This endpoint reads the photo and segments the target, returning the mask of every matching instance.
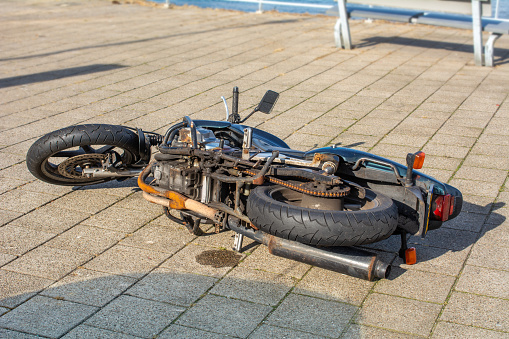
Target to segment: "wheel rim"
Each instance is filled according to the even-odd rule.
[[[312,196],[283,187],[276,187],[268,192],[269,196],[273,199],[280,202],[299,207],[320,210],[344,210],[348,211],[365,210],[376,208],[379,204],[377,200],[368,196],[364,199],[359,199],[352,196],[348,196],[343,198],[324,198]]]
[[[113,145],[86,145],[78,147],[68,148],[52,154],[41,163],[41,170],[48,178],[62,182],[77,182],[81,183],[90,182],[102,182],[109,179],[88,178],[83,176],[83,169],[93,167],[101,167],[103,162],[109,155],[113,160],[114,167],[119,169],[133,162],[134,156],[130,151]]]

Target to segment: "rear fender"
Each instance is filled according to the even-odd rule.
[[[448,219],[456,217],[460,212],[462,205],[462,196],[459,190],[432,177],[415,170],[413,172],[413,178],[415,185],[410,187],[405,187],[404,182],[407,170],[407,166],[373,154],[353,149],[340,147],[325,147],[305,153],[305,159],[311,159],[317,153],[333,154],[339,156],[341,160],[337,175],[379,192],[392,198],[398,206],[400,214],[406,217],[406,223],[399,226],[412,234],[424,236],[428,229],[435,229],[441,227],[442,221],[432,220],[427,224],[431,198],[430,192],[434,195],[445,195],[450,194],[455,197],[455,204],[453,212]],[[361,166],[354,166],[360,162]]]

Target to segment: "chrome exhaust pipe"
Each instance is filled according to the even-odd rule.
[[[271,254],[337,272],[362,279],[370,281],[387,278],[391,269],[390,265],[380,260],[375,253],[374,253],[351,247],[324,247],[320,248],[307,245],[293,241],[280,238],[261,231],[257,231],[241,226],[236,218],[228,217],[228,227],[234,231],[267,246]]]

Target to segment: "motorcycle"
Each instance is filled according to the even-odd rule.
[[[377,255],[359,246],[378,242],[398,233],[401,238],[400,256],[409,264],[416,262],[415,249],[407,247],[407,233],[423,237],[460,213],[462,205],[462,193],[455,188],[417,171],[423,166],[424,152],[411,153],[406,156],[406,166],[373,154],[353,149],[333,146],[304,151],[293,150],[280,138],[243,123],[256,112],[270,114],[279,96],[275,91],[267,91],[258,105],[242,120],[238,112],[239,91],[236,86],[233,91],[231,114],[225,97],[226,121],[194,120],[187,116],[182,121],[170,127],[164,135],[123,126],[99,124],[70,126],[44,135],[30,147],[26,158],[29,171],[40,180],[57,185],[83,186],[138,176],[138,184],[146,201],[162,205],[168,218],[187,227],[194,234],[201,235],[201,223],[214,223],[216,232],[227,229],[235,231],[234,250],[241,251],[243,236],[268,246],[269,253],[368,280],[386,278],[390,271],[390,264],[382,261]]]

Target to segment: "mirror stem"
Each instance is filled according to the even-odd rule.
[[[233,89],[232,108],[232,113],[228,119],[228,121],[235,124],[240,123],[240,117],[238,113],[238,103],[239,93],[239,89],[236,85]]]

